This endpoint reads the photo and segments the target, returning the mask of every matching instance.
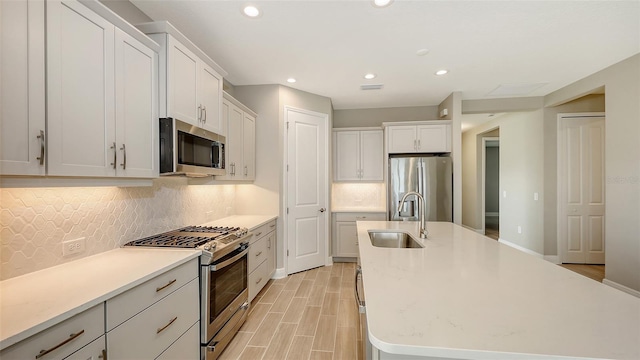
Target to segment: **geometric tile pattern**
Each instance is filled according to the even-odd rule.
[[[73,187],[65,188],[0,188],[0,281],[120,247],[126,242],[188,225],[196,225],[235,214],[235,185],[188,185],[187,178],[159,178],[149,187]],[[86,237],[86,248],[84,252],[67,257],[62,257],[62,241]]]
[[[386,188],[384,183],[332,183],[332,208],[356,207],[365,209],[369,208],[382,209],[386,208]]]

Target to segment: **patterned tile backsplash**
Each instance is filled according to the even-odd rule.
[[[333,183],[332,188],[332,209],[356,208],[369,209],[385,209],[386,205],[386,189],[384,183]]]
[[[129,241],[184,226],[203,223],[235,214],[235,185],[188,185],[186,178],[164,178],[154,180],[153,186],[147,187],[25,188],[0,188],[0,281],[116,248]],[[83,237],[87,240],[85,252],[65,257],[62,256],[62,242]]]

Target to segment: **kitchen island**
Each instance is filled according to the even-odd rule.
[[[426,359],[430,358],[485,359],[611,358],[640,359],[640,299],[600,283],[451,223],[439,222],[428,223],[429,239],[419,239],[417,222],[366,221],[357,223],[359,246],[369,339],[374,348],[373,359]],[[425,247],[417,249],[373,247],[369,238],[368,230],[404,231],[413,235]]]

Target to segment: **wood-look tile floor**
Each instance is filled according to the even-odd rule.
[[[602,282],[605,276],[605,265],[598,265],[576,264],[560,264],[560,266],[597,281]]]
[[[251,309],[246,322],[221,355],[220,360],[238,359],[257,360],[261,359],[330,360],[346,360],[363,359],[358,349],[361,342],[358,317],[358,312],[354,298],[355,263],[335,263],[331,266],[318,268],[294,274],[282,279],[271,280],[251,303]]]

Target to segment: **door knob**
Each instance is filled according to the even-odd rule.
[[[326,211],[326,208],[320,208],[319,211],[323,213],[324,212]]]

